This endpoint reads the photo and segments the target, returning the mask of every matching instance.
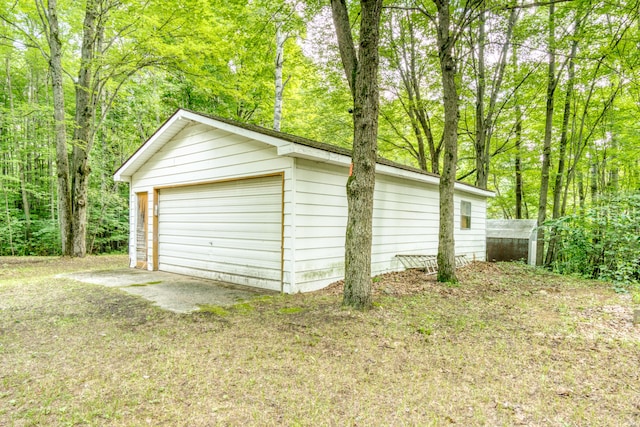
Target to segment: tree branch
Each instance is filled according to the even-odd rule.
[[[357,56],[355,46],[353,41],[347,8],[345,0],[331,0],[332,14],[338,40],[338,44],[345,73],[351,90],[352,96],[355,96],[355,80],[358,64]]]
[[[535,1],[531,3],[520,5],[512,5],[506,6],[501,9],[505,10],[520,9],[525,9],[543,6],[547,6],[552,4],[556,4],[570,2],[574,0],[552,0],[550,1]]]

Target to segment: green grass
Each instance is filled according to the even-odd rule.
[[[198,312],[201,313],[207,313],[218,316],[225,316],[229,315],[229,311],[226,309],[222,307],[213,305],[206,304],[202,304],[197,308],[199,308]]]
[[[609,285],[559,276],[513,264],[476,264],[461,273],[458,287],[445,286],[414,272],[384,275],[374,284],[377,289],[394,288],[395,295],[376,291],[374,310],[363,313],[340,307],[341,296],[336,289],[310,294],[265,297],[226,307],[204,306],[196,313],[181,315],[160,310],[144,300],[117,289],[84,284],[57,275],[65,272],[126,267],[126,257],[101,257],[79,260],[56,258],[0,258],[0,425],[181,425],[198,426],[221,425],[609,425],[640,425],[640,326],[632,325],[633,296],[615,294]]]
[[[130,287],[143,287],[162,283],[162,281],[151,281],[149,282],[136,284],[132,284],[128,286]]]

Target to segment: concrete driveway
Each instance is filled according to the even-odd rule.
[[[67,274],[63,276],[87,283],[119,288],[127,292],[147,299],[164,309],[180,313],[187,313],[198,310],[201,305],[227,306],[263,295],[276,295],[278,292],[241,286],[210,280],[157,271],[150,271],[128,268],[128,269],[82,272]]]

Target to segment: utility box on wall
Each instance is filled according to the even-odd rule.
[[[487,261],[524,261],[531,265],[535,265],[536,247],[536,220],[487,220]]]

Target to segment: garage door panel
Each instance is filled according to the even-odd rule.
[[[250,237],[254,236],[258,239],[269,238],[273,238],[273,233],[269,229],[265,229],[265,223],[260,223],[248,224],[245,222],[228,222],[224,228],[215,228],[197,221],[183,222],[171,224],[172,229],[178,231],[180,236],[188,236],[203,237],[203,230],[210,230],[215,232],[219,236],[237,236],[243,232]],[[169,234],[162,234],[162,236],[172,236]],[[272,223],[279,226],[279,222],[274,222]]]
[[[239,228],[239,226],[234,228],[241,230],[215,230],[205,227],[195,228],[197,227],[185,227],[184,225],[175,229],[181,234],[177,235],[160,235],[161,242],[170,243],[178,243],[186,245],[213,246],[211,242],[217,239],[231,239],[241,241],[246,240],[259,242],[263,242],[267,244],[273,242],[273,234],[266,232],[248,232]],[[208,233],[212,231],[215,233]]]
[[[204,199],[200,200],[201,206],[217,211],[219,210],[224,211],[231,209],[242,211],[253,207],[256,203],[267,208],[273,208],[278,206],[274,203],[274,199],[279,196],[279,193],[262,193],[260,194],[250,194],[239,196],[228,196],[218,195],[217,199]],[[194,196],[206,196],[205,193],[192,194],[191,197],[172,200],[164,200],[164,209],[169,209],[182,208],[185,202],[189,202],[194,199]]]
[[[217,271],[225,271],[228,273],[235,273],[241,270],[252,270],[256,269],[265,270],[265,276],[280,279],[280,272],[273,269],[271,259],[264,256],[258,256],[250,258],[250,265],[242,261],[247,259],[242,251],[234,250],[223,250],[225,251],[215,252],[211,253],[212,257],[205,259],[201,257],[195,257],[193,253],[185,252],[174,252],[168,251],[167,254],[160,257],[160,262],[166,264],[173,264],[180,265],[184,267],[204,268]]]
[[[250,187],[245,185],[244,181],[234,181],[226,183],[222,183],[206,185],[199,185],[179,187],[168,189],[164,191],[164,198],[166,202],[185,200],[191,200],[195,198],[207,199],[211,193],[211,185],[219,188],[215,191],[219,198],[240,200],[240,204],[248,196],[254,196],[267,195],[278,196],[281,192],[281,187],[277,187],[268,182],[258,183],[254,180]]]
[[[256,258],[264,258],[275,259],[280,253],[281,248],[279,243],[265,240],[245,239],[237,239],[201,238],[185,236],[173,237],[170,242],[165,241],[162,253],[169,251],[179,254],[180,252],[191,253],[195,255],[199,255],[205,253],[212,255],[217,253],[221,250],[232,250],[241,251],[241,255],[250,256]]]
[[[162,209],[161,215],[165,217],[172,216],[172,219],[165,220],[165,224],[223,224],[234,223],[279,224],[281,220],[281,216],[280,211],[276,212],[271,212],[247,213],[237,212],[217,213],[213,212],[199,213],[184,213],[185,208],[177,209],[173,211],[169,211]]]
[[[234,266],[231,268],[227,265],[223,263],[207,262],[199,260],[185,260],[178,265],[168,264],[167,271],[175,271],[175,269],[182,269],[187,274],[195,276],[227,281],[234,283],[238,283],[249,286],[260,287],[277,290],[280,288],[280,274],[274,271],[266,272],[263,269],[250,266]],[[194,274],[194,272],[203,274]],[[265,287],[265,282],[268,283]]]
[[[188,268],[172,265],[167,265],[164,271],[178,274],[195,276],[232,283],[272,290],[277,291],[281,290],[279,280],[264,279],[259,277],[243,276],[235,274],[231,274],[209,270],[200,270],[192,268]],[[194,271],[200,271],[205,273],[200,275],[194,273]]]
[[[183,272],[194,275],[279,290],[281,277],[282,249],[282,176],[275,176],[222,183],[163,189],[159,192],[158,234],[159,268],[166,271]]]

